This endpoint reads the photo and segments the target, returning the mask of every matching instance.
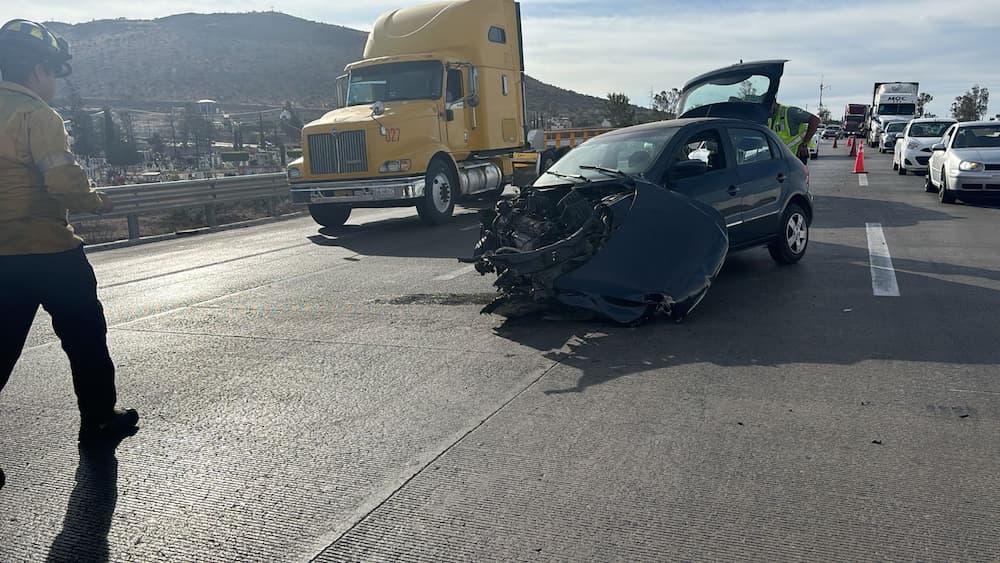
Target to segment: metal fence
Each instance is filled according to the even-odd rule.
[[[269,215],[274,215],[274,205],[278,199],[290,195],[287,180],[284,173],[273,173],[208,179],[127,185],[101,188],[99,192],[108,194],[114,201],[115,207],[113,212],[101,215],[85,214],[73,214],[70,220],[89,220],[108,217],[127,217],[129,239],[139,239],[139,214],[160,212],[183,208],[204,207],[208,226],[216,227],[215,204],[252,200],[263,200],[267,202]]]

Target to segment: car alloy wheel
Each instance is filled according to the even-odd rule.
[[[807,248],[809,239],[809,223],[804,209],[797,203],[790,203],[782,216],[782,229],[778,234],[777,239],[768,246],[769,253],[778,264],[792,264],[798,262],[804,254]]]

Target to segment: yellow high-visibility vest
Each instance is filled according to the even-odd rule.
[[[779,105],[776,115],[768,118],[768,127],[773,130],[792,152],[796,153],[808,130],[808,123],[803,123],[799,125],[797,132],[793,133],[788,118],[788,114],[789,106]],[[812,142],[811,138],[808,142]]]

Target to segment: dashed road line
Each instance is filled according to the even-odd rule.
[[[867,238],[868,242],[873,292],[875,296],[896,297],[900,296],[899,288],[888,247],[882,227],[880,223],[866,223]]]
[[[470,264],[449,273],[438,276],[432,279],[436,281],[445,281],[452,280],[465,274],[470,273],[475,270],[475,266]]]
[[[858,178],[859,186],[864,187],[870,186],[869,185],[867,174],[863,173],[858,175]]]

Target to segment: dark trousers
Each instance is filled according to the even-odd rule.
[[[70,361],[74,388],[82,421],[101,420],[110,415],[116,402],[115,369],[107,348],[106,335],[107,327],[102,306],[97,296],[95,274],[81,247],[60,253],[10,256],[0,256],[0,391],[5,386],[21,353],[39,304],[50,314],[54,331]]]

